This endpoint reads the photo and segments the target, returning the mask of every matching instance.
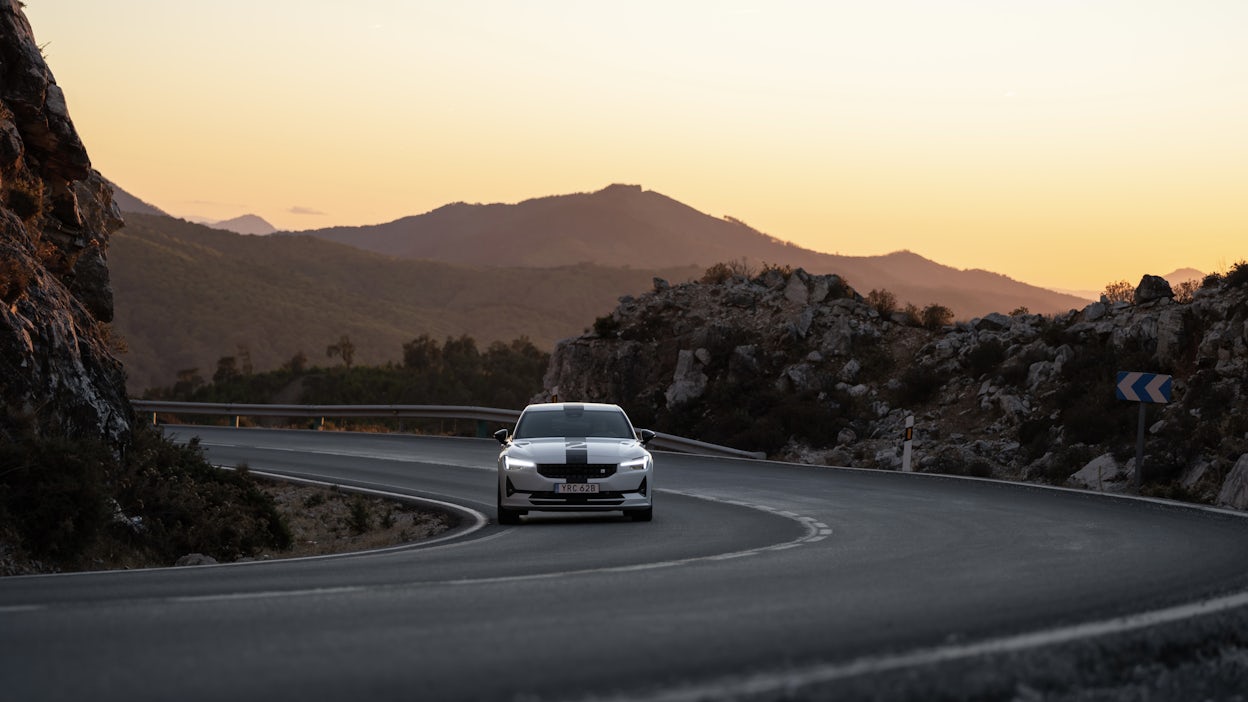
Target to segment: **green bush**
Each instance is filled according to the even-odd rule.
[[[866,295],[866,302],[882,317],[889,318],[897,309],[897,299],[894,293],[885,289],[873,289]]]
[[[593,330],[596,335],[602,338],[613,338],[617,336],[620,328],[620,322],[611,314],[596,318],[593,324]]]
[[[71,561],[89,549],[107,526],[112,513],[106,481],[117,469],[116,460],[106,446],[98,442],[63,439],[47,439],[25,436],[11,443],[0,444],[0,519],[15,531],[26,551],[37,558],[60,562]]]
[[[1239,261],[1233,265],[1224,278],[1224,284],[1228,287],[1234,288],[1248,285],[1248,261]]]
[[[954,312],[949,308],[940,304],[932,303],[921,310],[920,321],[923,327],[934,331],[939,329],[952,323],[954,319]]]
[[[752,268],[745,259],[736,259],[732,261],[715,263],[706,270],[700,281],[704,284],[720,284],[739,276],[748,279],[754,277],[755,273]]]
[[[23,556],[69,570],[94,568],[107,557],[130,563],[168,565],[187,553],[205,553],[223,562],[254,555],[264,549],[289,550],[293,538],[275,506],[246,471],[225,471],[208,464],[197,446],[178,446],[162,438],[154,429],[140,424],[123,458],[99,441],[55,439],[26,435],[0,445],[0,532],[13,535]]]
[[[942,385],[941,379],[934,373],[918,365],[910,365],[903,372],[900,378],[900,388],[897,393],[897,400],[896,404],[903,407],[920,405],[931,399]]]
[[[972,348],[966,357],[968,375],[973,378],[977,378],[995,369],[1006,358],[1006,347],[1002,342],[996,339],[987,339]]]
[[[352,532],[358,535],[368,532],[372,526],[372,515],[368,503],[362,495],[357,494],[352,499],[349,508],[349,514],[347,519],[347,523]]]

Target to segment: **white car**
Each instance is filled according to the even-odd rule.
[[[624,411],[617,405],[589,403],[530,404],[521,414],[512,434],[504,428],[493,434],[503,447],[498,458],[498,492],[497,515],[499,524],[517,524],[528,511],[622,511],[634,521],[651,521],[653,513],[654,459],[644,446],[656,436],[652,430],[635,430]]]

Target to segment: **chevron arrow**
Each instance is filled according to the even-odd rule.
[[[1136,372],[1119,372],[1117,376],[1116,393],[1118,399],[1141,402],[1156,403],[1169,403],[1171,398],[1172,382],[1172,377],[1168,375]]]

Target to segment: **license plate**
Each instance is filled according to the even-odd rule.
[[[565,483],[555,485],[555,492],[558,494],[595,494],[599,492],[599,485],[588,483]]]

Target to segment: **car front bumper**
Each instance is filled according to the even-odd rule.
[[[510,509],[544,511],[644,510],[652,506],[653,475],[651,470],[622,471],[610,476],[601,478],[553,478],[542,475],[534,468],[499,470],[500,505]],[[593,485],[597,486],[597,493],[560,493],[557,486],[568,483]]]

